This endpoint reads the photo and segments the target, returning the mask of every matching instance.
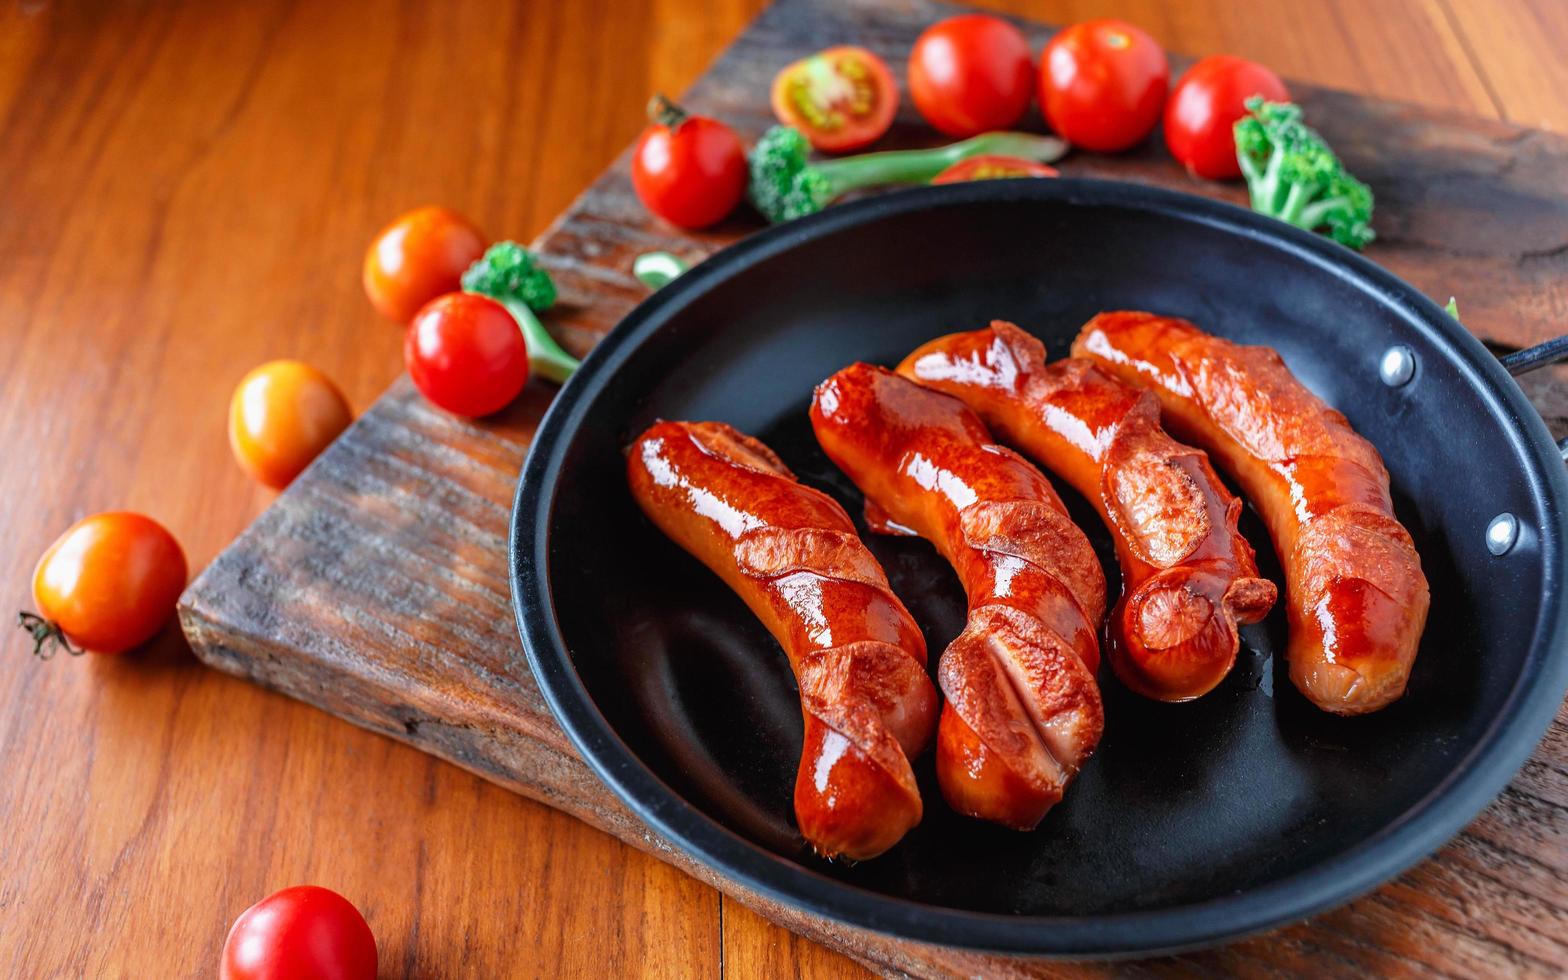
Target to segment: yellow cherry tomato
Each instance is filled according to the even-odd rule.
[[[247,374],[233,393],[229,415],[229,439],[236,460],[251,476],[266,485],[281,490],[352,422],[352,411],[336,385],[321,372],[307,364],[289,359],[266,363]]]

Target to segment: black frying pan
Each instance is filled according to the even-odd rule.
[[[519,628],[544,696],[583,755],[635,812],[678,847],[749,887],[824,916],[913,939],[1002,952],[1074,955],[1144,952],[1194,946],[1295,920],[1368,890],[1438,848],[1499,793],[1546,729],[1568,685],[1568,621],[1562,601],[1567,483],[1558,447],[1506,371],[1459,325],[1410,286],[1337,245],[1228,205],[1140,186],[1068,179],[985,182],[904,192],[846,205],[755,236],[716,255],[642,304],[605,339],[559,396],[539,429],[518,490],[512,533],[512,579]],[[1384,454],[1401,518],[1414,535],[1433,591],[1432,614],[1406,698],[1380,714],[1345,720],[1315,710],[1290,686],[1283,661],[1284,606],[1248,632],[1234,673],[1197,703],[1164,705],[1130,695],[1104,670],[1106,731],[1097,755],[1035,833],[1019,834],[957,817],[940,801],[929,756],[916,764],[927,806],[924,822],[884,857],[852,867],[810,856],[793,830],[789,801],[802,732],[793,679],[777,645],[719,580],[661,536],[637,511],[625,485],[622,448],[656,417],[723,420],[767,440],[806,482],[829,491],[858,516],[860,498],[815,446],[805,415],[812,386],[856,358],[890,365],[927,338],[1006,317],[1037,333],[1058,356],[1089,315],[1121,307],[1181,315],[1220,335],[1275,347],[1301,379],[1343,412]],[[933,663],[965,619],[958,581],[927,543],[864,536],[927,634]],[[1087,503],[1063,492],[1116,582],[1110,543]],[[1261,524],[1251,514],[1243,525],[1270,577],[1280,577]]]

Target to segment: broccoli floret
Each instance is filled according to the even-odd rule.
[[[880,185],[925,183],[952,164],[979,154],[1000,154],[1044,163],[1055,161],[1065,154],[1069,146],[1057,138],[1010,132],[985,133],[957,143],[930,149],[879,152],[812,163],[809,142],[797,128],[776,125],[763,134],[750,152],[748,196],[755,207],[771,222],[778,223],[818,212],[849,190]]]
[[[466,291],[487,296],[503,305],[518,323],[527,344],[531,369],[540,376],[558,383],[564,382],[579,366],[579,362],[556,343],[534,313],[550,310],[557,299],[557,290],[549,274],[526,248],[514,242],[504,241],[493,245],[462,274],[461,283]]]
[[[1374,203],[1371,189],[1346,171],[1341,162],[1320,135],[1301,121],[1301,110],[1296,104],[1267,102],[1256,95],[1245,102],[1250,114],[1237,121],[1234,132],[1238,161],[1248,184],[1253,209],[1311,231],[1326,226],[1332,239],[1358,250],[1376,238],[1370,224]]]
[[[532,311],[543,313],[553,306],[557,297],[556,288],[549,274],[526,248],[514,242],[502,241],[493,245],[462,274],[461,282],[464,290],[483,294],[496,299],[515,298],[525,303]]]
[[[798,129],[788,126],[774,126],[765,132],[752,149],[749,158],[750,178],[748,192],[752,204],[773,223],[786,221],[819,211],[829,203],[835,195],[829,182],[809,161],[810,143]]]

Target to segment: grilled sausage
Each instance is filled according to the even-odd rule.
[[[1016,453],[994,444],[981,420],[957,399],[924,388],[881,368],[856,363],[819,385],[810,411],[814,430],[825,452],[866,494],[868,520],[877,531],[916,534],[931,541],[958,573],[970,601],[966,627],[942,655],[937,676],[946,699],[938,729],[937,770],[943,795],[955,810],[1019,829],[1031,829],[1062,796],[1064,788],[1096,746],[1103,728],[1102,706],[1094,675],[1098,659],[1095,626],[1104,610],[1105,582],[1095,555],[1044,476]]]
[[[1275,584],[1258,577],[1253,550],[1236,529],[1242,503],[1222,486],[1202,452],[1173,441],[1159,425],[1159,404],[1150,392],[1125,385],[1080,358],[1047,363],[1044,344],[1011,323],[996,320],[986,329],[940,337],[915,350],[897,369],[905,376],[962,400],[999,436],[1063,478],[1094,505],[1113,536],[1122,572],[1122,595],[1107,627],[1108,658],[1126,686],[1150,698],[1176,702],[1206,694],[1231,670],[1239,647],[1237,624],[1258,622],[1276,601]]]
[[[794,791],[795,816],[801,833],[822,856],[864,859],[883,853],[919,822],[923,808],[909,760],[930,742],[938,701],[926,670],[926,649],[921,631],[891,590],[882,569],[857,536],[852,520],[830,496],[799,483],[770,448],[720,422],[658,422],[635,441],[628,455],[628,478],[635,501],[660,530],[718,574],[747,604],[783,647],[797,678],[805,726],[804,746]]]
[[[1318,708],[1349,716],[1378,710],[1403,695],[1430,605],[1428,587],[1411,537],[1393,514],[1387,472],[1376,449],[1353,431],[1345,418],[1304,388],[1271,348],[1239,345],[1207,334],[1186,321],[1139,312],[1100,313],[1083,328],[1072,349],[1127,382],[1149,386],[1159,398],[1170,431],[1208,450],[1219,466],[1234,478],[1264,518],[1285,571],[1290,631],[1287,653],[1293,682]]]

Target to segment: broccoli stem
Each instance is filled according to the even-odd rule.
[[[517,322],[526,342],[531,369],[538,376],[558,384],[564,383],[575,371],[581,363],[562,349],[550,335],[541,322],[529,307],[519,299],[490,297],[503,305]]]
[[[1279,177],[1283,164],[1284,155],[1276,149],[1271,155],[1264,172],[1262,180],[1251,186],[1253,209],[1269,215],[1277,215],[1279,211],[1278,193],[1280,186]]]
[[[1301,225],[1303,213],[1316,191],[1315,187],[1305,183],[1297,183],[1291,185],[1278,215],[1283,220],[1292,224]],[[1309,229],[1315,226],[1304,226]]]
[[[1257,196],[1257,187],[1262,179],[1262,175],[1252,157],[1246,153],[1238,153],[1238,162],[1245,181],[1249,189],[1249,195],[1255,207]]]
[[[1014,132],[993,132],[941,147],[928,149],[878,152],[814,163],[815,169],[829,181],[834,197],[855,189],[880,185],[925,183],[953,164],[973,156],[984,154],[1005,155],[1045,163],[1061,159],[1068,146],[1057,138]]]
[[[1294,223],[1311,230],[1326,222],[1327,215],[1337,208],[1351,208],[1351,201],[1346,197],[1340,196],[1315,201],[1303,208]]]

